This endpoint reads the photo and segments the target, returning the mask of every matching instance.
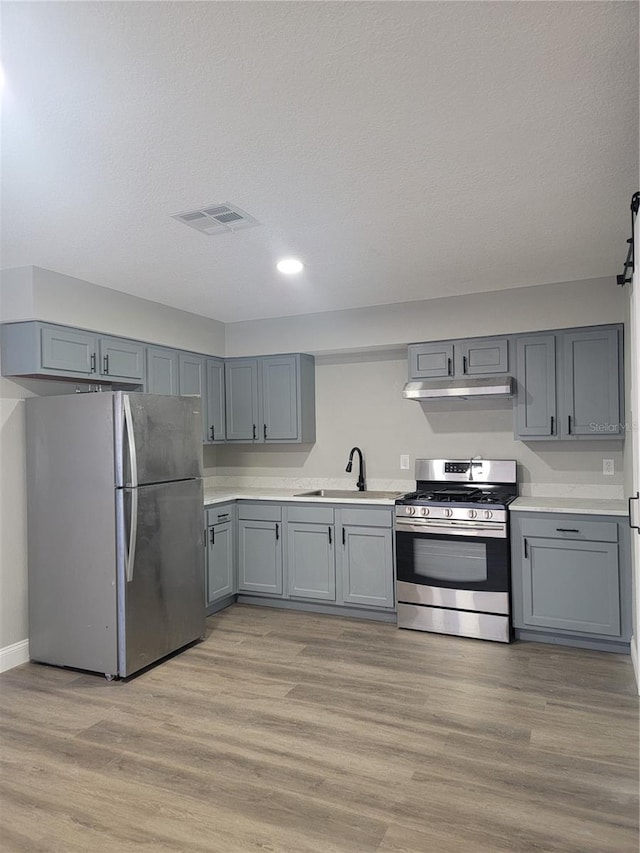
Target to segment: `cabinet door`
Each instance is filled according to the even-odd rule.
[[[561,425],[563,438],[574,436],[611,437],[621,433],[619,387],[619,354],[617,329],[602,329],[594,328],[580,332],[567,332],[562,335],[563,353],[563,391],[564,415]]]
[[[604,542],[567,541],[541,538],[523,538],[523,626],[563,630],[609,636],[620,636],[620,601],[618,549],[616,544]]]
[[[238,590],[281,596],[283,591],[281,531],[281,522],[241,520],[238,523]]]
[[[438,343],[417,344],[409,346],[408,350],[410,379],[433,378],[452,376],[454,371],[453,356],[453,343]]]
[[[110,337],[101,337],[99,341],[99,371],[101,376],[114,379],[121,379],[140,382],[144,382],[145,356],[145,347],[142,343]]]
[[[179,394],[187,396],[197,396],[204,397],[205,389],[205,359],[201,356],[183,353],[179,353]]]
[[[343,600],[347,603],[378,607],[394,607],[392,531],[388,529],[352,526],[343,526],[342,570]]]
[[[207,605],[217,600],[235,593],[233,526],[232,521],[208,526],[207,565]]]
[[[146,391],[149,393],[165,395],[178,395],[178,355],[176,351],[157,347],[147,347],[147,372]]]
[[[46,326],[41,329],[41,360],[43,368],[64,371],[69,373],[91,375],[97,372],[96,357],[97,340],[95,336],[89,333],[51,326]]]
[[[457,367],[457,371],[465,375],[480,375],[508,373],[508,343],[506,338],[488,338],[480,340],[460,342],[459,348],[462,364]]]
[[[290,522],[287,526],[287,548],[289,579],[289,592],[291,596],[336,601],[335,587],[334,525]]]
[[[548,436],[557,436],[556,389],[556,357],[555,334],[531,336],[518,338],[516,346],[516,371],[518,386],[515,413],[515,436],[523,439]]]
[[[262,427],[264,441],[277,441],[296,440],[298,436],[298,373],[296,356],[262,357],[263,420]]]
[[[207,443],[225,442],[225,398],[224,375],[224,361],[220,359],[206,359],[206,392],[205,439]]]
[[[262,441],[262,432],[258,432],[258,364],[256,359],[225,361],[226,436],[227,441]]]

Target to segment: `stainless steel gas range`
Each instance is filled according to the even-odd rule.
[[[517,495],[516,460],[416,460],[416,491],[400,498],[396,503],[396,596],[399,627],[506,642],[511,640],[510,613],[510,561],[508,505]]]

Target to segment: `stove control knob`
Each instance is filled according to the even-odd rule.
[[[493,514],[490,510],[485,510],[484,513],[484,518],[487,519],[491,519]]]
[[[472,509],[471,509],[469,510],[468,511],[468,517],[472,519],[476,517],[478,515],[477,514],[476,510]]]
[[[421,515],[424,516],[428,516],[429,514],[429,508],[427,507],[422,507],[420,511]]]
[[[445,517],[451,517],[453,514],[453,510],[445,507],[444,512]]]
[[[407,514],[410,515],[414,515],[416,510],[414,506],[408,506],[406,509]]]

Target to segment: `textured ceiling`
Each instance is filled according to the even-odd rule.
[[[224,321],[297,314],[604,276],[620,272],[629,233],[629,200],[638,183],[638,5],[633,2],[213,2],[2,3],[2,59],[6,80],[2,109],[2,267],[37,265]],[[228,200],[261,221],[261,227],[209,238],[169,218],[174,213]],[[293,253],[307,265],[300,278],[285,278],[274,270],[276,259]]]

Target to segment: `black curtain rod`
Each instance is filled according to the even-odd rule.
[[[624,270],[622,274],[617,275],[617,285],[622,286],[628,283],[631,283],[634,270],[634,232],[635,218],[638,212],[640,205],[640,192],[635,192],[632,197],[630,206],[631,212],[631,238],[626,241],[629,245],[626,259],[624,265]]]

